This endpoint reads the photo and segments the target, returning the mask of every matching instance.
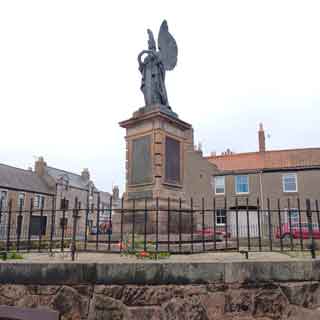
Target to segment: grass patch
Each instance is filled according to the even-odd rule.
[[[10,252],[6,252],[8,253],[4,252],[0,253],[0,259],[4,261],[9,260],[22,260],[23,258],[24,257],[20,254],[14,251]]]

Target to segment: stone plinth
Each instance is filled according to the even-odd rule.
[[[124,210],[118,209],[113,215],[113,232],[117,233],[121,231],[121,227],[123,233],[133,233],[142,234],[145,232],[148,234],[157,234],[155,233],[164,234],[171,233],[175,234],[182,233],[192,233],[192,224],[194,232],[196,230],[197,216],[194,212],[193,219],[189,209],[183,202],[170,200],[158,199],[158,205],[156,200],[152,200],[134,200],[134,206],[133,204],[133,200],[129,200],[125,202]]]
[[[148,212],[147,217],[147,227],[148,233],[154,233],[156,221],[156,210],[158,209],[159,232],[164,233],[168,231],[168,198],[170,198],[170,209],[169,227],[170,231],[177,230],[177,219],[178,213],[174,211],[179,209],[181,198],[182,208],[184,208],[185,196],[184,178],[185,166],[185,151],[188,147],[193,146],[193,130],[191,125],[179,119],[177,115],[168,107],[161,105],[154,105],[141,108],[133,114],[132,118],[120,123],[120,126],[126,129],[126,178],[125,207],[132,208],[134,200],[136,209],[142,210],[142,212],[136,212],[136,217],[139,222],[136,231],[144,227],[145,214],[144,216],[145,201],[147,201]],[[186,231],[190,229],[190,214],[181,214],[183,230]],[[124,221],[128,221],[126,228],[132,228],[132,213],[126,211]],[[114,218],[117,226],[119,218],[117,212]],[[158,199],[158,207],[156,205],[156,199]],[[172,223],[172,230],[170,227]]]

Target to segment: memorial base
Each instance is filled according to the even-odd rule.
[[[113,215],[113,231],[116,233],[121,233],[128,234],[126,233],[147,234],[166,234],[170,233],[175,234],[190,234],[196,230],[198,220],[198,212],[193,212],[183,204],[180,205],[179,201],[170,201],[169,206],[167,201],[159,201],[158,206],[156,205],[156,201],[152,201],[147,202],[147,207],[145,207],[145,201],[135,201],[135,209],[132,211],[132,201],[129,201],[130,208],[118,209]]]

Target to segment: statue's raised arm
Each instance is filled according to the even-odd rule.
[[[139,69],[142,75],[141,87],[142,93],[143,91],[146,106],[157,104],[160,104],[169,107],[165,83],[165,71],[173,70],[177,62],[177,46],[176,42],[168,30],[167,22],[164,20],[161,25],[158,37],[158,47],[159,51],[157,51],[156,45],[152,31],[148,29],[148,34],[149,38],[148,43],[148,50],[144,50],[138,55]]]

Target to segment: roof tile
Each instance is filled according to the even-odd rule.
[[[304,149],[274,150],[272,151],[244,153],[213,156],[206,157],[209,161],[217,166],[221,171],[250,170],[265,169],[288,168],[303,167],[320,166],[320,148],[306,148]]]

